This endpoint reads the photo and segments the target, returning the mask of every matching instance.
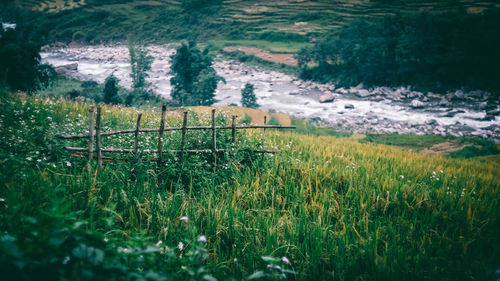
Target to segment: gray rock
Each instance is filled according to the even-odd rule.
[[[346,109],[354,109],[355,108],[353,104],[345,104],[344,107]]]
[[[56,73],[61,74],[59,75],[67,76],[77,71],[78,67],[78,63],[72,63],[70,64],[62,65],[55,68]]]
[[[450,103],[447,99],[443,97],[443,99],[442,97],[438,104],[441,106],[449,106],[450,104]]]
[[[354,92],[357,96],[365,98],[366,97],[370,96],[370,92],[368,90],[364,89],[360,89],[355,91]]]
[[[411,107],[414,108],[422,108],[426,105],[425,103],[420,101],[416,99],[414,99],[410,104]]]
[[[320,103],[324,103],[333,102],[335,98],[333,94],[334,93],[329,92],[325,92],[324,94],[320,96],[319,101]]]
[[[465,95],[463,91],[462,90],[458,90],[454,93],[453,97],[457,99],[465,99],[466,96]]]

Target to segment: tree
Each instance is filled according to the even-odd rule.
[[[247,82],[244,88],[243,88],[241,92],[242,96],[241,102],[243,107],[254,108],[258,108],[259,106],[256,101],[256,97],[254,93],[254,87],[252,84],[248,83]]]
[[[0,84],[4,84],[14,90],[32,92],[41,87],[47,86],[50,78],[55,75],[53,68],[47,65],[42,65],[39,53],[43,43],[43,39],[40,32],[32,27],[25,25],[19,21],[15,28],[0,28]]]
[[[218,75],[212,67],[212,59],[208,54],[207,48],[202,52],[197,48],[195,43],[190,42],[189,45],[183,44],[177,49],[176,53],[171,58],[172,62],[171,73],[173,76],[170,81],[173,87],[171,95],[174,103],[178,105],[212,105],[215,101],[215,91],[219,81],[226,81]]]
[[[103,92],[103,100],[105,103],[112,104],[117,104],[121,102],[121,100],[119,96],[118,95],[118,84],[119,80],[112,74],[106,78],[105,82],[105,86]]]
[[[153,57],[149,55],[147,49],[143,47],[134,45],[131,41],[129,44],[129,49],[131,68],[131,72],[130,77],[132,78],[134,90],[142,91],[146,91],[149,85],[146,80],[149,76],[147,71],[151,70],[151,66],[153,59]]]

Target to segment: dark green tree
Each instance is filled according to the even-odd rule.
[[[103,93],[103,100],[105,103],[112,104],[118,104],[122,101],[121,100],[118,94],[118,84],[119,80],[112,74],[106,78]]]
[[[50,66],[41,64],[41,59],[39,54],[43,41],[42,33],[31,26],[26,26],[21,22],[14,28],[10,28],[6,29],[0,28],[0,84],[4,84],[13,90],[32,92],[41,87],[47,86],[50,78],[56,74]]]
[[[252,84],[248,83],[247,82],[244,88],[243,88],[241,92],[242,96],[241,102],[243,107],[254,108],[258,108],[259,106],[256,101],[257,100],[255,95],[254,92],[254,87]]]
[[[171,95],[174,103],[178,105],[212,105],[215,101],[215,91],[219,81],[226,81],[218,75],[212,67],[212,59],[208,54],[207,48],[202,52],[197,48],[195,43],[191,42],[187,45],[183,44],[177,50],[175,55],[171,56],[172,62],[171,73],[173,76],[170,81],[173,87]]]
[[[130,77],[132,78],[132,84],[133,90],[127,96],[125,100],[125,104],[131,106],[129,105],[135,104],[136,99],[145,100],[150,100],[153,94],[148,88],[149,84],[146,80],[149,76],[147,71],[151,70],[151,66],[153,59],[153,57],[149,55],[147,50],[145,47],[136,45],[131,39],[129,42],[129,50],[131,69]]]

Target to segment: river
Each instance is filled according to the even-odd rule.
[[[270,112],[281,112],[331,127],[338,130],[359,133],[371,132],[378,133],[391,133],[436,134],[460,136],[465,135],[474,135],[500,142],[500,103],[492,98],[490,93],[482,91],[464,92],[460,90],[447,93],[423,93],[414,91],[409,87],[401,87],[395,88],[381,87],[366,89],[361,85],[347,89],[337,88],[331,84],[321,84],[301,80],[296,77],[277,72],[247,66],[237,61],[217,57],[213,65],[218,74],[226,79],[226,83],[219,83],[216,93],[217,105],[240,104],[242,87],[248,82],[254,84],[257,101],[261,109]],[[112,73],[120,80],[120,85],[126,88],[131,88],[130,68],[128,48],[124,45],[108,46],[99,45],[57,48],[45,48],[41,55],[43,63],[49,63],[56,67],[76,63],[78,68],[67,75],[83,80],[93,80],[101,83]],[[170,45],[156,46],[147,47],[154,59],[148,80],[154,92],[169,98],[171,87],[169,82],[170,56],[176,52]],[[332,92],[336,99],[330,103],[319,103],[319,97],[325,92]]]

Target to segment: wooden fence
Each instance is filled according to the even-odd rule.
[[[211,115],[211,126],[187,126],[188,116],[188,111],[183,112],[183,121],[181,127],[165,127],[165,122],[167,109],[166,106],[162,106],[160,124],[159,128],[140,128],[142,113],[138,114],[135,129],[130,129],[102,132],[102,111],[101,107],[97,107],[97,113],[95,117],[94,107],[90,107],[89,112],[89,134],[63,135],[58,137],[61,139],[88,139],[88,147],[64,147],[67,151],[87,153],[89,165],[94,158],[95,153],[99,170],[102,165],[103,157],[102,153],[132,153],[136,155],[139,153],[157,153],[157,159],[158,163],[162,163],[162,158],[165,151],[163,147],[163,137],[165,131],[174,131],[179,130],[182,132],[181,137],[181,143],[179,149],[172,149],[167,151],[174,153],[180,153],[180,160],[183,161],[185,153],[212,153],[214,157],[214,168],[217,160],[216,153],[226,151],[223,149],[218,149],[216,135],[217,130],[226,130],[230,129],[232,132],[232,143],[236,144],[236,130],[241,129],[251,129],[262,128],[262,140],[265,135],[265,130],[270,128],[277,129],[295,129],[295,126],[270,125],[266,125],[267,121],[266,115],[264,118],[264,125],[236,125],[236,116],[232,116],[232,121],[231,126],[216,126],[215,115],[216,110],[212,108]],[[185,149],[186,139],[186,135],[189,130],[212,130],[212,147],[205,149]],[[134,134],[134,148],[103,148],[101,145],[101,138],[120,134]],[[139,150],[139,133],[158,133],[158,141],[157,150],[152,150],[148,149],[144,150]],[[258,153],[273,153],[278,152],[271,150],[251,150]]]

